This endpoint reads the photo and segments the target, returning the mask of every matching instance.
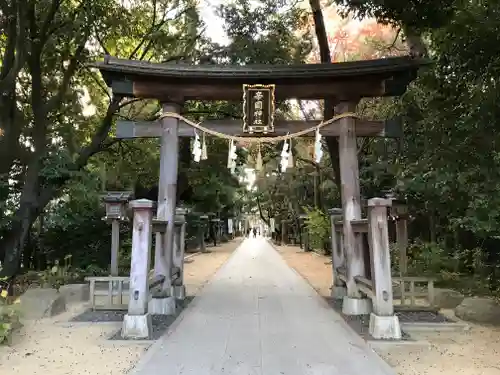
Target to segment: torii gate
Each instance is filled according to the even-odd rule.
[[[216,100],[241,101],[243,84],[275,84],[275,99],[322,100],[326,98],[334,98],[336,114],[355,112],[359,99],[367,97],[398,96],[403,94],[424,61],[408,57],[399,57],[374,60],[327,64],[222,66],[218,65],[162,64],[119,59],[107,56],[104,62],[95,63],[114,95],[118,96],[160,100],[164,113],[181,114],[183,103],[187,100]],[[394,121],[374,121],[345,117],[321,129],[322,136],[339,136],[339,149],[342,203],[343,209],[343,239],[347,262],[347,300],[355,303],[362,298],[355,284],[354,276],[365,276],[365,261],[362,249],[357,244],[357,238],[350,222],[361,219],[361,206],[356,137],[400,137],[401,125]],[[155,274],[167,276],[163,288],[165,292],[165,306],[176,296],[170,285],[173,253],[173,221],[175,213],[179,137],[192,137],[195,131],[179,118],[165,117],[158,121],[148,122],[118,121],[116,137],[123,138],[159,137],[161,141],[159,194],[157,218],[169,222],[165,234],[157,234],[157,243],[155,251]],[[243,122],[236,120],[213,120],[203,123],[205,127],[230,135],[243,135]],[[275,121],[273,135],[283,135],[317,125],[320,121]],[[159,309],[164,313],[169,309]]]

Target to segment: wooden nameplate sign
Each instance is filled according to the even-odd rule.
[[[275,91],[275,85],[265,85],[257,84],[253,85],[243,84],[243,107],[244,111],[243,120],[243,133],[261,133],[265,134],[274,132]]]

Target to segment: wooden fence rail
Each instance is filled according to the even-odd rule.
[[[127,302],[124,301],[124,296],[128,297],[130,278],[123,276],[103,276],[99,277],[86,277],[84,281],[89,281],[90,285],[90,299],[92,310],[123,310],[127,308]],[[96,301],[98,297],[103,297],[104,301],[100,302]]]
[[[434,283],[437,279],[428,277],[396,276],[392,276],[393,292],[393,299],[401,302],[394,307],[406,310],[435,310],[434,299]],[[374,298],[373,281],[364,277],[356,276],[354,279],[359,290],[370,299]],[[336,269],[339,279],[345,282],[347,281],[346,267],[340,267]],[[416,302],[423,300],[427,301],[428,305]]]
[[[392,278],[393,282],[393,298],[400,300],[399,308],[424,310],[428,309],[435,310],[434,301],[434,286],[435,278],[423,277],[413,277],[409,276],[399,277],[395,276]],[[427,301],[428,305],[424,305],[417,303],[417,300],[421,300],[423,299]]]

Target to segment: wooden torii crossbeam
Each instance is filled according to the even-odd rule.
[[[397,138],[402,137],[402,125],[400,119],[394,119],[383,121],[355,119],[355,132],[357,137],[374,137]],[[134,121],[118,120],[115,138],[121,139],[142,138],[151,138],[160,137],[162,133],[162,120],[150,121]],[[202,123],[203,126],[217,132],[237,136],[244,136],[249,135],[242,132],[242,120],[209,120]],[[279,136],[297,132],[307,128],[311,128],[318,125],[321,121],[298,121],[291,120],[287,121],[277,121],[275,124],[275,130],[269,136]],[[178,132],[178,136],[183,137],[194,137],[194,129],[183,121],[179,121]],[[340,127],[334,123],[321,129],[322,136],[333,136],[338,137],[340,134]],[[307,135],[314,137],[314,131]]]

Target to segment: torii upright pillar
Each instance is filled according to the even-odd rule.
[[[355,233],[351,225],[351,221],[361,219],[361,203],[359,179],[359,171],[357,151],[356,130],[356,118],[348,117],[340,119],[339,134],[339,154],[341,185],[341,193],[343,213],[343,228],[344,248],[346,260],[347,276],[347,295],[343,299],[343,313],[347,315],[356,315],[369,314],[371,311],[371,301],[361,296],[354,280],[355,276],[365,276],[365,263],[362,238]],[[334,110],[336,114],[355,112],[356,108],[357,102],[348,101],[339,103]]]
[[[156,233],[154,272],[155,276],[165,276],[165,280],[162,286],[162,298],[155,298],[150,301],[149,309],[151,313],[156,314],[171,315],[175,314],[175,297],[172,285],[172,275],[174,244],[175,222],[176,194],[178,167],[178,161],[179,139],[178,135],[179,119],[171,117],[166,117],[162,119],[162,124],[160,160],[160,169],[158,193],[158,197],[157,220],[167,222],[165,233]],[[164,113],[169,112],[180,113],[180,105],[171,103],[165,103],[162,105]]]

